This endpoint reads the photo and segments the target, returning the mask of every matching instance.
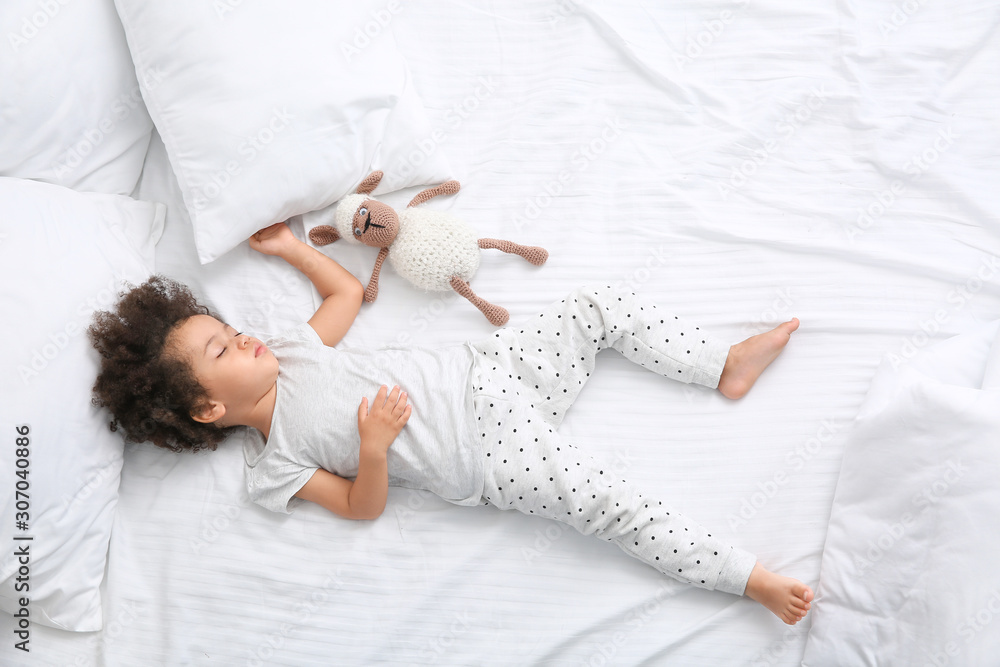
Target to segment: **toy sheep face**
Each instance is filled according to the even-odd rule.
[[[363,244],[373,247],[380,248],[390,246],[398,233],[400,224],[398,215],[390,206],[372,199],[367,199],[359,205],[354,214],[351,225],[351,230],[355,239]]]

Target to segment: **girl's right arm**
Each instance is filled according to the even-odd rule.
[[[364,288],[356,278],[334,260],[297,239],[283,221],[256,232],[249,240],[250,247],[265,254],[279,256],[306,275],[320,293],[323,302],[308,322],[327,346],[334,346],[343,338],[356,318],[363,300]]]
[[[358,425],[361,442],[358,473],[354,481],[343,478],[319,468],[295,496],[318,504],[340,516],[352,519],[374,519],[380,516],[385,507],[388,490],[387,451],[411,415],[411,406],[407,404],[407,395],[396,386],[390,393],[385,385],[382,385],[369,412],[367,397],[363,398],[358,413]]]

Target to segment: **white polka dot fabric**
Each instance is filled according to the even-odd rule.
[[[576,290],[564,299],[551,305],[524,327],[501,329],[492,337],[472,346],[484,355],[476,354],[480,369],[492,371],[492,365],[513,369],[509,375],[523,386],[525,395],[545,416],[546,421],[556,426],[560,423],[593,370],[596,353],[608,347],[615,349],[632,362],[680,382],[700,384],[712,388],[717,386],[730,346],[710,337],[698,327],[630,292],[608,286],[588,286]]]
[[[664,573],[697,586],[742,595],[756,557],[713,537],[709,530],[640,491],[587,454],[563,440],[555,429],[592,372],[597,352],[610,346],[631,360],[669,378],[716,387],[730,346],[708,336],[699,328],[630,293],[602,286],[580,288],[533,319],[522,329],[506,328],[473,347],[476,352],[476,370],[473,388],[477,422],[485,453],[484,501],[504,510],[512,509],[567,523],[582,533],[610,541]]]

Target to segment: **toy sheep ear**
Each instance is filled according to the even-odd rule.
[[[335,227],[328,225],[321,225],[311,229],[308,235],[310,239],[315,245],[320,246],[328,245],[340,239],[340,235]]]
[[[383,176],[383,171],[374,171],[362,181],[356,190],[356,194],[369,194],[377,187]]]

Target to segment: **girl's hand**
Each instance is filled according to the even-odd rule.
[[[249,244],[251,248],[264,254],[282,256],[287,249],[299,242],[292,233],[285,222],[279,222],[260,230],[250,237]]]
[[[384,455],[406,423],[411,413],[411,406],[407,404],[407,394],[395,385],[390,393],[386,385],[382,385],[369,410],[367,397],[362,399],[358,412],[358,425],[362,451],[366,450]]]

